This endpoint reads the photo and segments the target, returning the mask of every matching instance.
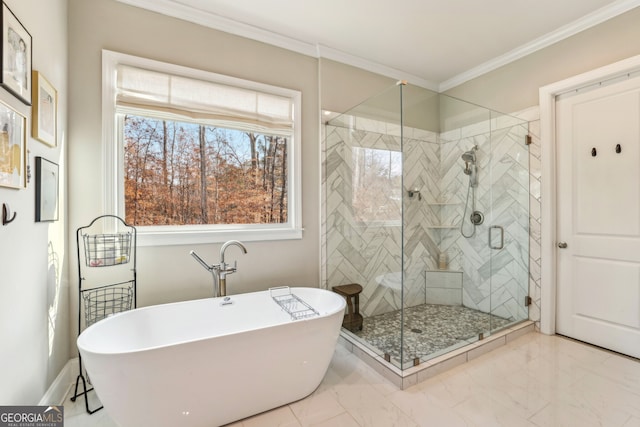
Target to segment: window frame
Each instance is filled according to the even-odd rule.
[[[254,90],[290,98],[294,106],[294,129],[287,148],[288,186],[288,222],[281,224],[214,224],[167,226],[136,226],[139,246],[156,246],[219,243],[232,239],[248,241],[259,241],[301,239],[303,230],[301,212],[301,92],[296,90],[278,87],[172,64],[106,50],[102,50],[102,99],[103,203],[104,212],[124,217],[124,165],[123,120],[119,119],[116,107],[116,68],[120,64],[143,68],[157,72],[175,74],[187,77]]]

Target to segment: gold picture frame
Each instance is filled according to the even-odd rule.
[[[9,106],[3,102],[0,102],[0,186],[18,189],[26,187],[26,158],[27,154],[26,139],[26,118]]]
[[[53,86],[42,74],[37,71],[33,71],[32,76],[33,87],[32,94],[32,107],[33,111],[32,122],[32,136],[36,139],[52,147],[57,147],[57,91]]]

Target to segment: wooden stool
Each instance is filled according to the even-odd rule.
[[[351,331],[362,330],[363,326],[363,317],[359,313],[359,295],[363,289],[361,285],[357,284],[349,284],[345,285],[341,285],[332,287],[333,291],[345,297],[348,310],[344,317],[342,325],[345,328]]]

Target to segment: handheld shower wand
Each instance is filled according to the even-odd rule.
[[[469,238],[475,236],[475,226],[483,223],[484,216],[481,212],[476,210],[475,205],[475,189],[478,185],[477,170],[477,163],[476,152],[478,148],[477,145],[470,150],[463,153],[461,157],[465,163],[464,174],[469,176],[469,180],[465,205],[460,228],[461,233],[464,237]],[[464,227],[470,196],[471,198],[471,214],[469,218],[473,228],[470,234],[465,234]]]
[[[469,185],[474,188],[478,186],[477,175],[476,153],[472,150],[470,150],[462,154],[462,158],[465,162],[465,166],[464,173],[469,176],[470,182],[469,180]]]

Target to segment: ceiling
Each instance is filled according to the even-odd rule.
[[[317,57],[332,59],[438,91],[443,91],[639,6],[639,0],[347,0],[118,0],[125,3]]]

